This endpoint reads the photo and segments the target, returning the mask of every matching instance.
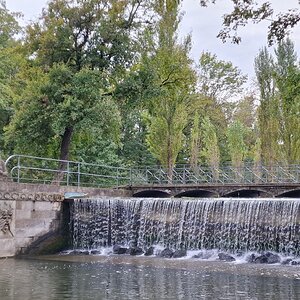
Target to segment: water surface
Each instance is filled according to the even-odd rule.
[[[208,262],[189,259],[171,259],[119,256],[50,256],[37,259],[6,259],[0,260],[0,300],[26,300],[91,299],[192,299],[203,299],[207,300],[226,299],[296,300],[300,298],[300,266],[264,265],[240,264],[216,262]]]

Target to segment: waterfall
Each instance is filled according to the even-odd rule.
[[[75,199],[71,210],[71,220],[73,240],[73,248],[78,249],[96,249],[113,245],[136,246],[144,249],[154,245],[176,249],[196,250],[201,249],[216,249],[233,253],[252,251],[273,251],[284,254],[299,256],[300,233],[299,229],[300,221],[299,200],[295,199],[195,199],[131,199],[104,199]]]

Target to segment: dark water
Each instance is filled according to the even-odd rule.
[[[116,256],[106,257],[77,256],[77,257],[60,256],[33,260],[27,259],[6,259],[0,260],[0,300],[6,300],[11,299],[15,300],[66,299],[187,299],[205,299],[209,300],[224,299],[232,299],[293,300],[300,299],[300,267],[269,266],[244,264],[239,265],[217,262],[204,262],[188,260],[178,260],[153,258]]]

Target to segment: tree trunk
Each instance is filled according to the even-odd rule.
[[[72,127],[66,127],[63,135],[62,138],[60,150],[60,155],[59,160],[61,160],[59,163],[58,173],[55,175],[54,179],[54,183],[58,185],[62,182],[64,175],[64,171],[65,171],[67,167],[67,163],[65,161],[69,159],[69,153],[71,141],[72,136],[74,128]]]

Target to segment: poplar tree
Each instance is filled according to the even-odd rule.
[[[248,151],[247,146],[245,142],[245,138],[247,133],[247,129],[246,128],[241,122],[237,121],[236,121],[231,124],[230,125],[227,130],[227,134],[228,146],[231,159],[231,163],[234,169],[235,174],[237,181],[242,175],[243,177],[243,168],[244,161],[248,153]]]
[[[258,55],[255,59],[255,70],[259,88],[260,90],[260,104],[258,110],[258,115],[259,133],[261,140],[261,149],[262,161],[263,163],[271,166],[278,162],[281,158],[279,145],[280,139],[279,131],[280,125],[278,99],[276,92],[276,87],[274,77],[274,60],[266,48],[260,50]]]
[[[280,134],[282,151],[286,162],[291,164],[300,162],[300,127],[299,123],[300,107],[299,95],[300,91],[300,71],[297,60],[297,55],[294,49],[294,44],[289,38],[280,42],[275,50],[276,63],[274,75],[278,93],[280,112],[279,116],[280,120]]]
[[[155,9],[160,17],[157,30],[158,32],[158,40],[157,47],[150,61],[156,76],[156,85],[157,95],[153,97],[148,108],[148,123],[149,121],[147,141],[150,151],[167,170],[168,178],[168,182],[172,181],[173,170],[179,151],[182,149],[184,141],[184,129],[188,122],[187,105],[191,89],[194,83],[194,73],[190,67],[191,61],[188,56],[191,41],[187,38],[183,44],[178,44],[177,33],[178,26],[180,19],[178,2],[173,0],[166,0],[164,1],[156,1]]]
[[[220,162],[220,152],[218,142],[218,140],[215,127],[210,120],[209,117],[205,117],[202,122],[201,127],[201,142],[202,146],[201,151],[201,156],[206,164],[211,168],[212,172],[213,178],[217,181],[219,177],[219,172],[218,170]]]

